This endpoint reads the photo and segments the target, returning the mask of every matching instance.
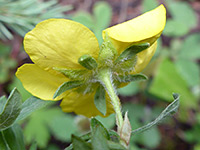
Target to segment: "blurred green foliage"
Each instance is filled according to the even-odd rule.
[[[72,9],[72,6],[68,5],[67,6],[63,6],[59,5],[57,0],[42,1],[36,0],[0,0],[0,39],[4,40],[9,39],[9,40],[13,39],[13,32],[18,34],[22,36],[22,37],[29,31],[34,28],[35,25],[41,21],[50,18],[63,18],[67,17],[62,13]]]
[[[93,31],[97,38],[100,46],[103,40],[102,37],[102,31],[107,28],[110,24],[111,23],[112,11],[111,7],[108,3],[104,1],[99,1],[101,2],[96,2],[93,8],[93,13],[91,14],[87,12],[83,12],[81,11],[76,13],[72,18],[72,20],[76,21],[86,26]]]
[[[169,17],[162,37],[159,41],[159,45],[156,54],[148,68],[143,73],[150,77],[148,82],[137,83],[133,82],[126,86],[118,90],[119,94],[123,96],[132,96],[138,93],[142,100],[134,103],[125,101],[122,107],[124,112],[128,110],[131,124],[134,129],[139,127],[153,120],[162,111],[160,104],[171,101],[171,96],[172,92],[180,93],[181,97],[179,116],[178,121],[190,125],[190,129],[183,133],[183,140],[195,145],[195,150],[200,149],[200,120],[200,113],[195,113],[195,122],[189,122],[190,112],[191,109],[198,112],[198,105],[200,97],[200,68],[199,64],[200,56],[200,32],[194,34],[191,30],[198,26],[198,21],[196,13],[189,3],[186,1],[165,0],[164,3],[167,8]],[[73,9],[71,5],[62,6],[55,0],[46,1],[30,0],[0,0],[0,40],[13,39],[15,33],[23,36],[39,22],[48,18],[57,17],[65,18],[69,16],[63,14],[63,12]],[[49,143],[52,138],[57,141],[66,142],[70,142],[71,134],[81,132],[72,114],[65,114],[59,109],[51,105],[47,108],[41,109],[33,113],[26,121],[22,122],[26,145],[32,145],[31,150],[37,150],[36,146],[44,150],[55,150],[60,148],[55,145]],[[112,10],[110,5],[104,1],[94,3],[92,13],[80,11],[71,16],[73,20],[81,23],[91,29],[95,33],[100,45],[102,41],[101,32],[110,25],[112,16]],[[31,96],[23,87],[21,83],[17,78],[13,78],[11,71],[17,67],[17,60],[10,58],[11,46],[0,43],[0,84],[4,84],[10,80],[12,80],[8,86],[9,91],[14,87],[18,88],[22,96],[23,102]],[[158,127],[155,127],[150,130],[141,134],[132,137],[130,147],[136,150],[155,149],[160,145],[161,139],[161,134]],[[158,0],[142,0],[142,13],[150,10],[159,5]],[[107,129],[111,129],[115,126],[115,117],[112,115],[107,118],[97,117]],[[146,106],[146,97],[148,97],[153,101],[158,103],[155,107]],[[15,126],[11,129],[4,134],[13,134]],[[19,132],[14,138],[21,136]],[[144,148],[139,148],[138,145],[143,145]],[[167,120],[167,122],[172,122],[172,120]],[[167,44],[164,42],[169,39]],[[0,101],[2,101],[2,96]],[[0,138],[2,137],[0,133]]]
[[[0,84],[2,84],[6,82],[6,80],[7,82],[9,78],[11,78],[9,74],[10,70],[14,69],[15,67],[16,69],[17,64],[15,59],[10,58],[10,55],[11,47],[4,44],[1,44],[0,42]]]

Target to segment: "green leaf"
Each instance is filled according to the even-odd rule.
[[[76,150],[92,150],[91,146],[86,142],[80,138],[74,135],[72,135],[72,139],[73,149]]]
[[[143,74],[136,74],[132,75],[123,75],[125,76],[120,75],[118,76],[118,80],[121,82],[127,83],[128,82],[139,81],[143,81],[148,79],[148,77]]]
[[[184,24],[190,28],[196,27],[198,22],[197,17],[195,12],[189,3],[185,2],[184,2],[173,1],[168,3],[168,9],[171,14],[173,19],[183,24]]]
[[[63,113],[58,109],[53,108],[51,109],[44,108],[36,111],[29,117],[29,121],[26,124],[24,128],[24,130],[25,140],[27,144],[31,144],[32,142],[36,142],[38,147],[42,148],[46,147],[50,138],[50,134],[48,125],[51,121],[53,119]]]
[[[104,117],[99,116],[95,117],[95,118],[101,122],[104,126],[105,127],[107,128],[105,129],[112,129],[115,125],[116,117],[115,119],[115,114],[112,114],[107,117],[106,118]]]
[[[119,57],[115,60],[115,64],[124,62],[125,61],[132,59],[136,54],[148,48],[150,45],[149,43],[140,43],[142,44],[134,45],[133,45],[128,48],[121,53]]]
[[[96,26],[94,27],[97,29],[102,29],[100,30],[104,29],[109,26],[111,20],[112,14],[112,9],[108,3],[104,1],[99,2],[95,3],[93,10],[95,19]]]
[[[91,132],[87,132],[89,133],[84,134],[79,137],[80,138],[84,141],[88,141],[91,137]],[[73,148],[73,144],[71,144],[66,148],[63,150],[72,150]]]
[[[137,94],[139,90],[138,84],[136,82],[132,82],[130,83],[126,86],[118,89],[118,93],[123,96],[131,96]]]
[[[93,9],[94,17],[94,24],[95,22],[93,30],[95,34],[95,35],[97,38],[100,46],[103,41],[102,36],[102,31],[109,26],[112,18],[112,9],[109,4],[105,1],[98,1],[100,2],[96,2]]]
[[[91,129],[93,134],[97,128],[98,127],[102,128],[103,135],[108,139],[110,139],[110,138],[109,134],[107,130],[101,122],[95,118],[92,118],[91,121]]]
[[[179,105],[179,95],[177,94],[173,94],[174,101],[166,107],[164,111],[153,121],[144,126],[132,131],[132,135],[134,135],[147,130],[156,125],[160,122],[165,118],[168,116],[169,116],[175,113],[176,112],[177,112]]]
[[[166,22],[166,26],[163,32],[163,33],[165,36],[174,37],[184,36],[185,35],[189,32],[190,28],[186,25],[182,23],[181,22],[176,20],[168,19],[167,24]]]
[[[200,36],[197,32],[196,34],[193,34],[184,39],[183,44],[182,42],[182,46],[180,50],[181,50],[178,57],[182,59],[183,58],[187,60],[193,60],[200,59],[200,49],[199,51],[200,43]]]
[[[0,114],[1,114],[5,106],[7,99],[5,96],[1,96],[3,97],[0,97]]]
[[[105,132],[104,127],[103,129],[101,125],[99,126],[100,125],[96,126],[96,128],[93,128],[92,132],[92,136],[91,141],[93,149],[98,150],[109,150],[109,148],[106,136],[105,137]]]
[[[180,60],[176,61],[176,66],[179,72],[185,80],[189,86],[196,86],[200,85],[200,69],[198,64],[193,61],[188,60],[184,59],[178,59]]]
[[[54,98],[58,97],[60,95],[66,91],[74,88],[78,87],[83,84],[83,81],[81,81],[75,80],[77,81],[72,81],[64,82],[56,91],[53,97]]]
[[[14,89],[13,89],[9,96],[2,112],[0,115],[0,130],[4,130],[13,124],[18,116],[21,110],[21,97],[19,93],[16,88]]]
[[[25,150],[24,140],[23,137],[23,133],[20,126],[16,124],[11,127],[3,131],[1,131],[3,136],[4,136],[4,141],[6,142],[7,146],[8,148],[9,146],[8,150]]]
[[[2,131],[0,131],[0,149],[5,150],[9,150],[9,147],[5,140],[5,138]]]
[[[29,149],[30,150],[37,150],[37,143],[35,142],[33,142],[33,145],[32,143]]]
[[[108,146],[110,150],[128,150],[126,148],[119,143],[118,143],[111,141],[106,141],[108,142]]]
[[[25,119],[27,117],[33,112],[37,110],[42,108],[43,107],[48,106],[46,105],[51,104],[55,102],[42,100],[38,98],[31,96],[33,97],[31,97],[25,101],[22,105],[22,109],[19,115],[16,120],[17,121],[19,121]]]
[[[157,7],[158,6],[158,2],[154,0],[143,0],[142,4],[143,8],[143,12],[146,12],[151,10]]]
[[[97,88],[94,98],[94,103],[97,109],[104,115],[106,115],[107,110],[106,109],[106,104],[105,91],[104,87],[101,85]]]
[[[65,142],[69,142],[71,138],[71,136],[72,134],[77,132],[78,131],[78,127],[77,126],[74,122],[74,120],[73,116],[72,116],[68,114],[61,113],[61,114],[51,119],[51,121],[49,121],[48,125],[51,131],[55,138],[61,141]]]
[[[80,23],[84,25],[90,29],[93,30],[95,27],[93,17],[91,16],[92,15],[86,12],[80,11],[81,12],[77,12],[72,18],[72,20],[73,20]]]
[[[86,69],[91,70],[97,68],[98,65],[96,61],[92,56],[85,54],[86,55],[82,55],[78,60],[79,64],[86,68]]]
[[[9,92],[10,91],[14,88],[16,87],[20,93],[22,97],[22,102],[23,102],[32,96],[23,86],[21,81],[16,77],[14,77],[11,84],[10,84],[8,88],[9,88]]]
[[[171,97],[170,98],[171,93],[175,92],[180,94],[182,96],[182,100],[181,107],[183,106],[185,111],[185,108],[193,107],[194,109],[196,106],[196,99],[189,89],[187,84],[185,80],[182,77],[177,70],[176,66],[170,60],[166,59],[164,60],[163,60],[158,68],[157,73],[154,78],[152,82],[148,91],[150,93],[156,96],[157,97],[167,101],[170,101]]]

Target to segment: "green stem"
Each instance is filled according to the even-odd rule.
[[[118,128],[118,132],[120,132],[123,124],[123,119],[121,111],[121,106],[120,101],[117,95],[114,87],[112,83],[112,74],[110,70],[111,69],[105,68],[107,69],[103,69],[99,72],[99,76],[98,76],[102,85],[104,86],[106,90],[109,95],[113,105],[116,115],[117,124]]]

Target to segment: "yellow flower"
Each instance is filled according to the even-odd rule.
[[[59,68],[73,70],[84,70],[85,68],[77,62],[82,55],[88,54],[98,61],[99,50],[100,50],[96,36],[86,27],[76,22],[65,19],[48,19],[38,24],[33,30],[26,34],[24,41],[24,49],[30,57],[34,64],[25,64],[17,70],[16,75],[21,81],[26,90],[35,96],[44,100],[62,100],[61,105],[64,112],[73,112],[84,115],[88,117],[99,115],[102,115],[100,111],[95,107],[94,98],[95,93],[92,89],[100,83],[93,80],[93,83],[91,87],[87,92],[79,90],[69,90],[63,93],[55,99],[52,98],[59,86],[66,82],[71,80],[55,68]],[[143,51],[137,54],[137,62],[131,73],[136,73],[141,72],[151,59],[156,49],[156,40],[161,34],[164,28],[166,20],[166,11],[163,5],[160,5],[159,7],[136,18],[118,25],[108,28],[103,31],[103,38],[105,38],[106,32],[117,51],[117,56],[127,48],[132,45],[148,42],[151,46]],[[107,109],[106,116],[113,113],[113,107],[108,96],[106,94],[106,103]],[[94,71],[88,69],[88,76],[93,76]],[[81,88],[87,88],[88,85]]]

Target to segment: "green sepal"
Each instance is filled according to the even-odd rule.
[[[92,135],[91,140],[92,148],[95,150],[109,150],[109,148],[107,140],[110,138],[108,132],[105,128],[97,119],[93,118],[92,117],[91,123],[92,131]]]
[[[5,105],[4,106],[3,110],[0,115],[0,131],[3,130],[4,130],[13,124],[20,113],[21,109],[22,102],[21,101],[21,96],[17,89],[15,87],[11,92],[9,96]]]
[[[65,82],[60,86],[59,87],[56,91],[53,97],[53,99],[54,99],[66,91],[80,86],[83,84],[83,81],[75,80],[77,81],[71,81]]]
[[[100,50],[98,60],[99,61],[102,66],[103,64],[103,66],[107,64],[108,66],[109,64],[109,62],[114,60],[117,55],[118,54],[116,49],[112,43],[110,38],[109,37],[107,33],[105,33],[105,37],[103,42],[100,48]]]
[[[72,140],[73,150],[92,150],[91,146],[90,145],[90,144],[83,140],[79,137],[74,135],[72,135]]]
[[[7,145],[3,146],[7,148],[4,150],[25,150],[25,146],[24,141],[23,132],[21,128],[18,124],[15,124],[9,128],[7,128],[7,129],[0,132],[1,135],[0,136],[2,136],[3,138],[4,145],[5,144]],[[2,150],[2,147],[0,147],[1,148]],[[1,146],[1,143],[0,145]]]
[[[122,52],[119,57],[115,60],[115,64],[129,60],[133,58],[133,56],[134,56],[138,53],[148,48],[150,45],[149,43],[141,43],[143,44],[133,45],[131,46]]]
[[[67,78],[72,79],[83,79],[86,75],[88,72],[88,70],[72,70],[64,68],[62,68],[54,67],[53,69],[61,73],[67,77]]]
[[[144,44],[140,44],[131,46],[121,53],[119,57],[115,60],[114,65],[114,71],[118,73],[125,72],[129,72],[134,71],[134,68],[137,63],[137,53],[138,53],[144,50],[149,47],[149,43],[142,43]]]
[[[101,85],[100,84],[96,91],[94,98],[94,103],[97,109],[105,116],[107,111],[106,106],[106,100],[105,93],[106,95],[104,87]]]
[[[120,82],[124,82],[125,83],[135,81],[141,81],[146,80],[149,78],[143,74],[135,74],[133,75],[123,75],[125,76],[121,75],[119,75],[115,78]]]
[[[175,111],[176,113],[179,107],[179,95],[175,93],[173,95],[174,101],[167,106],[157,118],[153,121],[149,123],[148,124],[141,127],[132,131],[132,135],[134,135],[145,131],[151,128],[156,125],[168,116],[169,116],[175,113]]]
[[[98,65],[95,59],[91,56],[86,54],[87,55],[82,55],[78,60],[79,64],[86,68],[86,69],[91,70],[97,68]]]

